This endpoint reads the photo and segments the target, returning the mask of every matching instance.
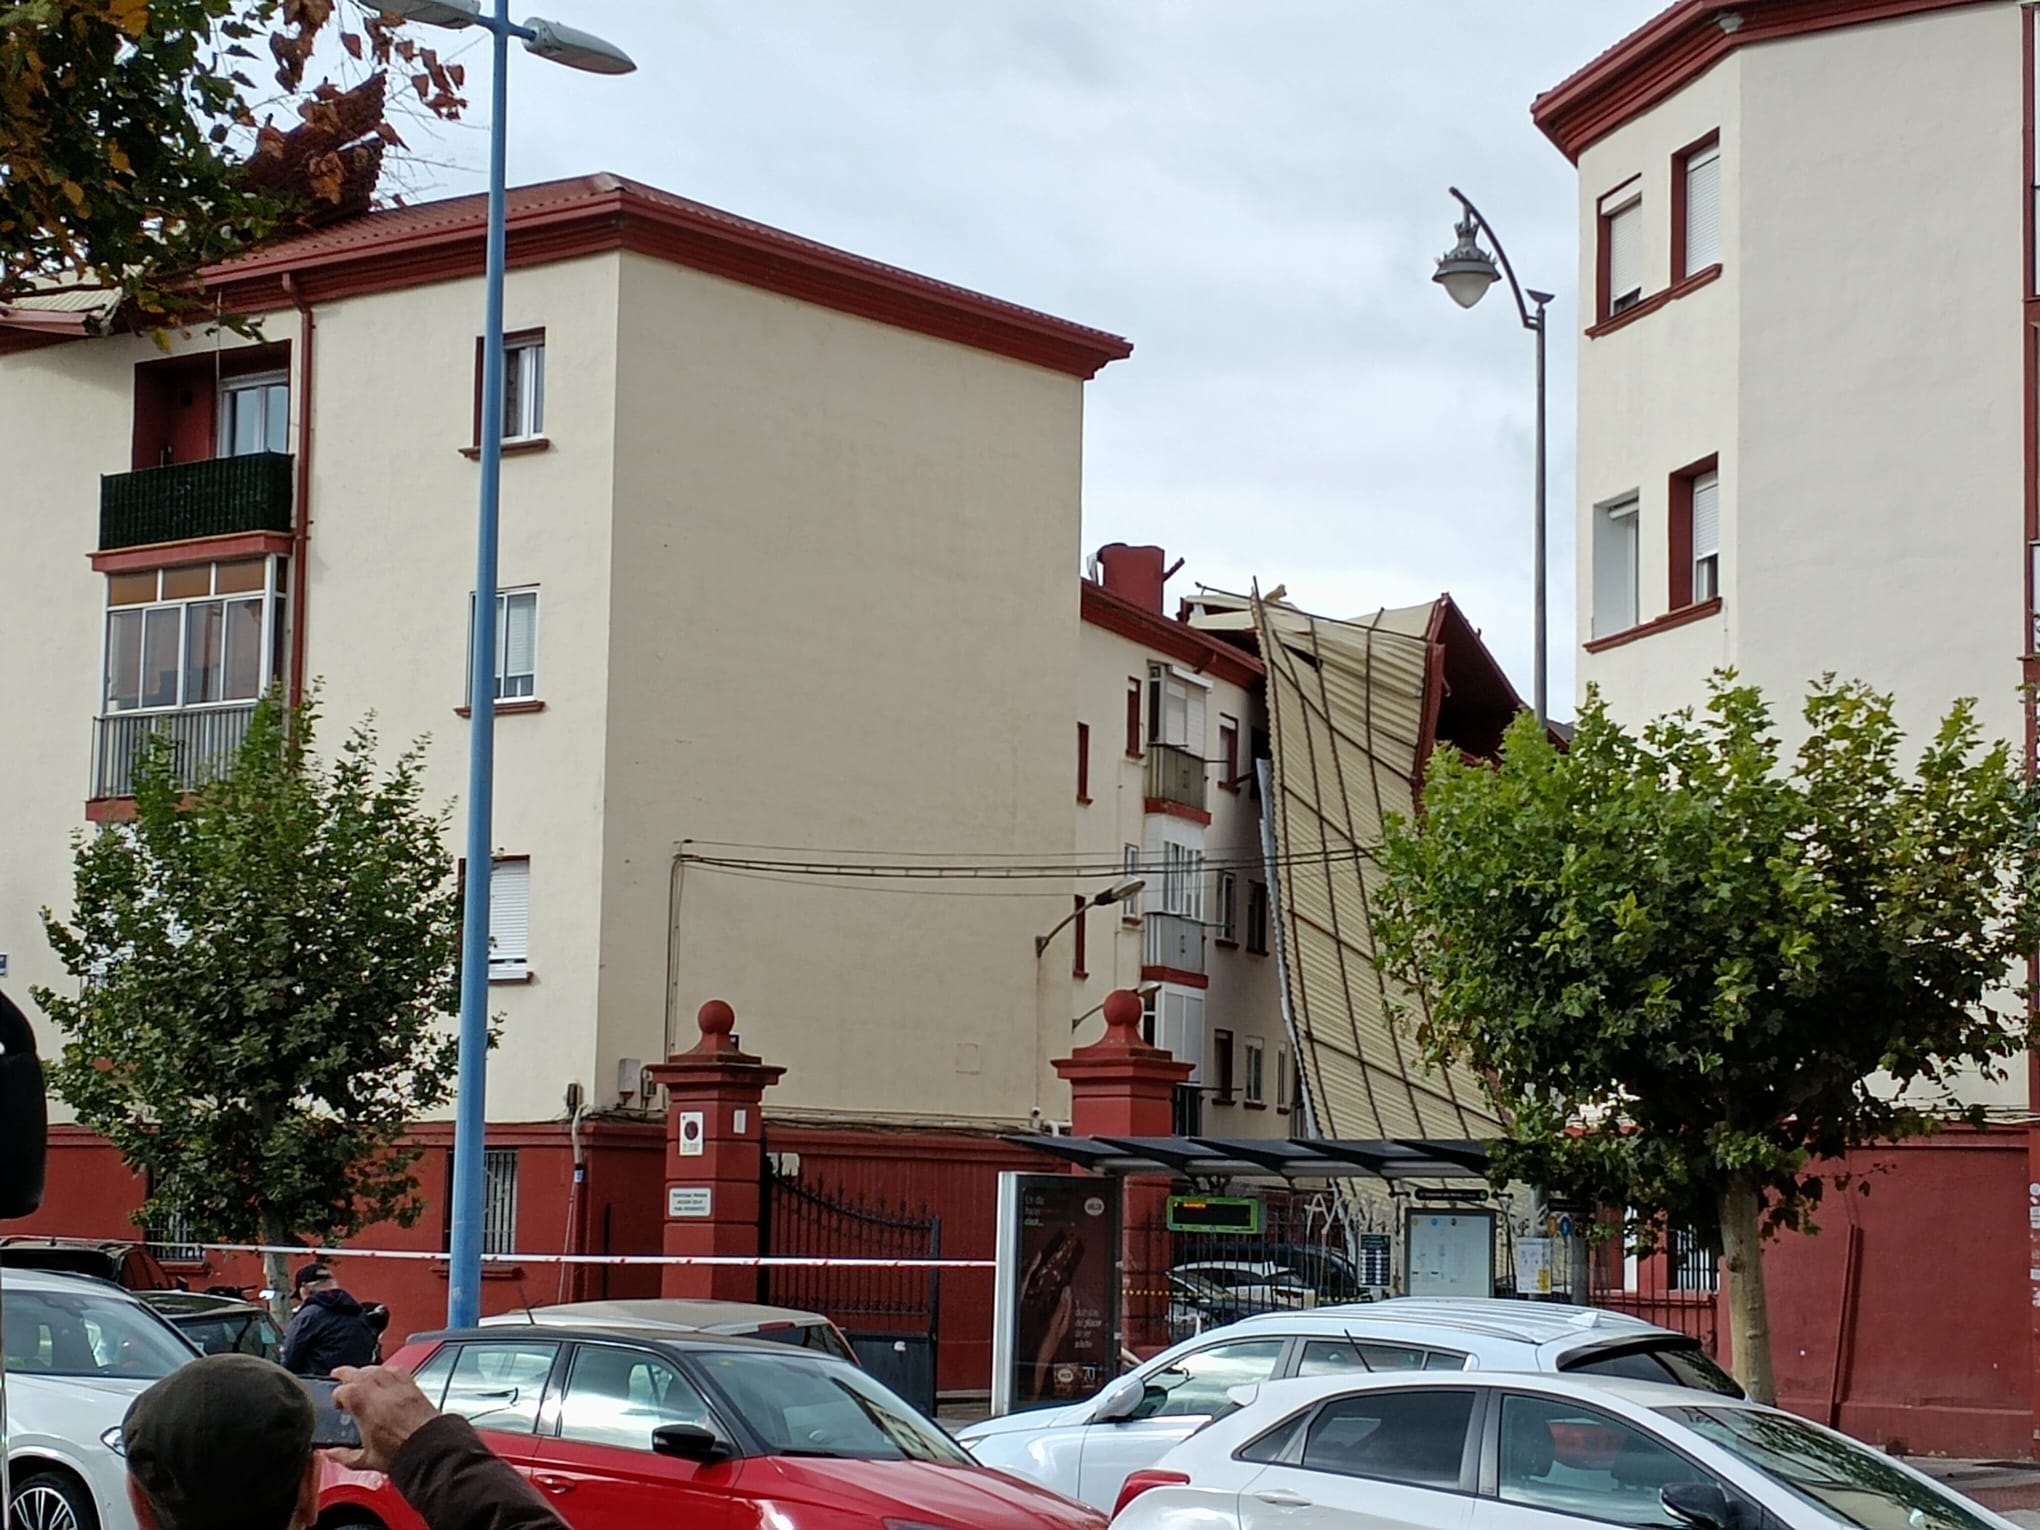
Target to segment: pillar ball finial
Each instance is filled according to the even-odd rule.
[[[1109,1032],[1124,1032],[1127,1040],[1137,1040],[1139,1027],[1143,1017],[1143,1004],[1137,993],[1126,989],[1117,989],[1108,994],[1102,1006],[1102,1013]]]
[[[712,998],[700,1007],[697,1018],[698,1027],[704,1039],[727,1039],[733,1031],[735,1023],[734,1010],[726,1001]]]

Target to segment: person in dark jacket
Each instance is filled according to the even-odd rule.
[[[129,1408],[120,1431],[128,1470],[128,1495],[141,1530],[306,1530],[317,1521],[321,1453],[311,1446],[316,1415],[300,1380],[260,1357],[232,1353],[195,1360],[149,1388]],[[364,1443],[359,1450],[326,1452],[348,1467],[385,1472],[429,1530],[567,1530],[565,1523],[512,1467],[488,1451],[463,1418],[440,1415],[409,1378],[395,1371],[348,1369],[334,1398],[356,1421]]]
[[[299,1271],[294,1285],[301,1304],[286,1331],[280,1357],[285,1368],[302,1376],[327,1377],[339,1366],[363,1367],[375,1363],[380,1340],[362,1305],[338,1285],[329,1267],[312,1263]]]

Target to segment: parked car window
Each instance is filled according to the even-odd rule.
[[[1738,1398],[1744,1395],[1740,1384],[1698,1346],[1666,1345],[1594,1352],[1561,1363],[1560,1370],[1572,1374],[1586,1374],[1672,1384]]]
[[[1868,1530],[1989,1530],[1992,1522],[1958,1497],[1903,1470],[1880,1453],[1848,1439],[1781,1414],[1726,1408],[1686,1408],[1666,1411],[1676,1419],[1761,1472],[1802,1501],[1840,1523]]]
[[[10,1290],[1,1319],[7,1367],[12,1371],[49,1376],[158,1379],[195,1357],[195,1350],[169,1327],[128,1298],[99,1294]]]
[[[1249,1443],[1236,1452],[1236,1459],[1262,1463],[1273,1463],[1287,1458],[1294,1443],[1312,1416],[1310,1409],[1305,1409]]]
[[[413,1372],[413,1379],[435,1407],[442,1408],[447,1385],[459,1346],[441,1345]]]
[[[653,1429],[670,1424],[709,1427],[711,1412],[704,1398],[676,1369],[647,1351],[611,1346],[585,1346],[577,1348],[562,1401],[559,1430],[561,1438],[592,1444],[651,1451]]]
[[[452,1369],[441,1410],[468,1418],[477,1427],[506,1432],[529,1432],[534,1428],[545,1384],[557,1354],[558,1344],[526,1341],[515,1343],[469,1343],[461,1346]]]
[[[1569,1400],[1508,1393],[1501,1402],[1498,1494],[1501,1500],[1555,1512],[1635,1527],[1670,1527],[1679,1524],[1662,1506],[1660,1491],[1671,1484],[1713,1481],[1704,1471],[1671,1448],[1630,1425]]]
[[[253,1355],[272,1360],[279,1359],[280,1344],[275,1338],[274,1325],[258,1313],[229,1311],[217,1314],[209,1314],[173,1319],[174,1325],[206,1355],[240,1353]]]
[[[1425,1369],[1432,1371],[1455,1371],[1464,1370],[1467,1366],[1468,1356],[1456,1352],[1432,1350],[1426,1353]]]
[[[1312,1340],[1305,1343],[1297,1371],[1298,1376],[1315,1376],[1355,1372],[1414,1370],[1423,1368],[1426,1356],[1422,1348],[1342,1340]]]
[[[1287,1344],[1284,1338],[1224,1342],[1184,1356],[1145,1376],[1146,1394],[1132,1415],[1136,1418],[1209,1414],[1224,1408],[1230,1388],[1270,1380]]]
[[[1372,1392],[1329,1401],[1309,1422],[1300,1463],[1306,1469],[1383,1479],[1417,1486],[1447,1488],[1458,1486],[1475,1395],[1468,1391],[1423,1390],[1404,1392]]]
[[[791,1351],[731,1350],[710,1352],[701,1358],[701,1372],[712,1388],[766,1444],[769,1453],[876,1460],[918,1460],[960,1465],[971,1465],[971,1458],[952,1440],[867,1373],[848,1364]]]

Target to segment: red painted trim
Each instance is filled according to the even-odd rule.
[[[261,532],[229,535],[149,545],[90,555],[90,564],[94,572],[109,574],[141,571],[266,555],[290,555],[294,538],[286,533]],[[293,567],[292,585],[301,583]]]
[[[136,815],[136,800],[132,797],[90,799],[85,803],[84,814],[86,821],[96,823],[133,821]]]
[[[494,708],[495,715],[499,716],[540,713],[546,710],[547,704],[543,699],[515,699],[508,701],[497,701]],[[472,717],[471,707],[462,704],[454,709],[457,716],[466,719]]]
[[[530,437],[501,443],[499,449],[503,458],[549,451],[552,444],[547,437]],[[471,461],[479,461],[481,453],[479,446],[458,447],[459,454]]]
[[[1151,815],[1171,816],[1207,827],[1212,822],[1212,815],[1207,811],[1184,804],[1162,799],[1149,797],[1144,799],[1144,812]]]
[[[1126,695],[1126,717],[1125,755],[1128,759],[1137,760],[1144,758],[1144,731],[1142,725],[1142,685],[1137,677],[1129,677],[1128,688]]]
[[[1690,624],[1718,614],[1722,608],[1722,598],[1717,596],[1706,601],[1684,607],[1620,632],[1592,640],[1583,645],[1585,651],[1596,654],[1640,640],[1670,629]]]
[[[1619,329],[1715,281],[1722,273],[1722,265],[1716,263],[1691,276],[1640,300],[1618,314],[1604,318],[1584,331],[1588,338],[1594,339]]]
[[[1688,161],[1697,154],[1720,145],[1720,133],[1717,129],[1674,152],[1671,162],[1670,219],[1671,246],[1669,279],[1672,287],[1678,286],[1688,276],[1685,267],[1688,215]]]
[[[1088,911],[1091,905],[1087,897],[1080,894],[1074,896],[1072,977],[1081,979],[1089,976],[1086,970]]]
[[[1668,611],[1680,611],[1692,604],[1693,548],[1692,510],[1694,483],[1698,476],[1718,470],[1718,454],[1712,454],[1674,472],[1668,479],[1668,540],[1669,544]]]
[[[1745,0],[1679,0],[1557,85],[1537,96],[1530,107],[1534,124],[1575,164],[1583,150],[1633,117],[1694,81],[1728,54],[1744,46],[1838,28],[1956,8],[1981,0],[1773,0],[1757,5]],[[1724,33],[1718,19],[1731,12],[1742,18],[1738,31]]]
[[[1085,378],[1132,353],[1126,339],[855,255],[615,176],[602,174],[513,190],[507,215],[508,265],[526,267],[621,249],[636,252],[849,314]],[[234,312],[255,313],[284,305],[279,278],[291,272],[313,300],[323,301],[480,275],[484,269],[485,198],[473,196],[376,213],[278,244],[252,257],[208,268],[202,274],[209,292]]]
[[[1141,982],[1159,981],[1199,989],[1208,988],[1210,979],[1207,974],[1193,973],[1158,965],[1143,965],[1140,971]]]
[[[1079,722],[1077,726],[1077,763],[1076,796],[1080,804],[1089,803],[1090,730],[1087,723]]]
[[[1187,624],[1148,610],[1090,580],[1081,581],[1081,620],[1129,639],[1192,667],[1197,673],[1206,674],[1249,689],[1265,675],[1263,664],[1257,659]]]

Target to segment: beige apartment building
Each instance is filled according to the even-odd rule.
[[[2040,554],[2035,492],[2034,11],[2010,0],[1690,0],[1662,13],[1535,100],[1534,121],[1579,170],[1578,675],[1630,723],[1699,701],[1711,671],[1730,666],[1773,698],[1789,746],[1807,684],[1829,671],[1894,693],[1901,725],[1918,741],[1960,696],[1976,697],[1989,736],[2033,743],[2021,685],[2036,678],[2033,569]],[[2040,1175],[2029,1163],[2029,1070],[2000,1081],[1969,1077],[1962,1093],[2002,1125],[1852,1162],[1869,1180],[1819,1238],[1781,1243],[1771,1262],[1781,1393],[1865,1436],[1962,1454],[2033,1452],[2040,1240]]]
[[[736,875],[684,861],[688,848],[782,846],[811,861],[1067,857],[1073,848],[1068,731],[1079,653],[1077,565],[1084,381],[1131,349],[1124,340],[834,250],[610,175],[521,188],[510,198],[494,918],[491,1122],[554,1122],[570,1084],[597,1108],[644,1106],[638,1068],[691,1041],[693,1008],[713,996],[736,1004],[745,1043],[791,1065],[775,1103],[790,1113],[1016,1127],[1057,1108],[1048,1060],[1068,1028],[1074,986],[1030,945],[1069,905],[1063,886],[994,899],[886,896],[844,879]],[[289,241],[209,274],[222,308],[261,321],[260,344],[225,332],[93,337],[61,310],[0,311],[0,411],[12,446],[1,500],[0,677],[17,737],[14,806],[0,835],[0,937],[10,994],[67,982],[44,943],[36,910],[67,905],[72,833],[122,814],[133,750],[146,729],[169,728],[194,774],[228,754],[262,688],[318,683],[328,743],[372,712],[387,750],[430,734],[429,789],[449,802],[464,784],[465,655],[474,545],[483,205],[468,197],[373,214]]]

